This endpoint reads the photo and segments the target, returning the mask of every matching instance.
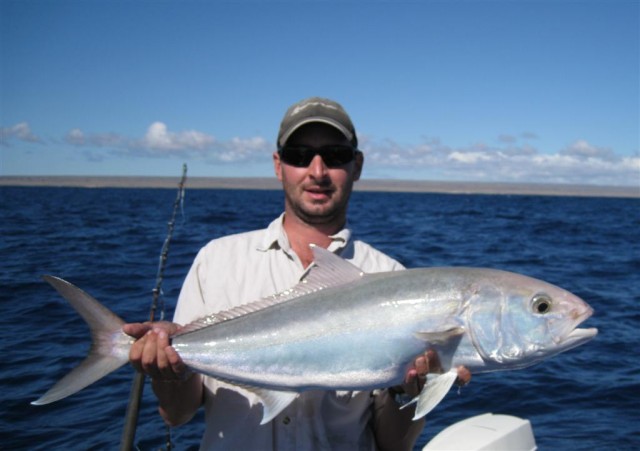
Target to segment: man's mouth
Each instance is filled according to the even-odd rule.
[[[318,200],[322,200],[326,199],[330,197],[333,191],[330,187],[309,187],[305,188],[305,192],[313,199]]]

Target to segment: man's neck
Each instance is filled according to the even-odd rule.
[[[285,214],[283,225],[293,251],[297,254],[301,261],[304,268],[307,268],[313,261],[313,253],[310,247],[310,243],[324,248],[328,248],[332,241],[331,235],[336,234],[342,229],[343,225],[339,226],[331,224],[309,224],[304,222],[292,215]]]

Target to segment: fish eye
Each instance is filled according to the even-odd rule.
[[[544,294],[538,294],[533,297],[532,301],[532,305],[534,313],[541,314],[545,314],[551,312],[552,303],[552,299],[548,295]]]

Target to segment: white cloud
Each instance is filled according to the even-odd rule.
[[[573,156],[577,158],[587,159],[590,158],[597,158],[609,160],[615,160],[616,157],[612,150],[608,148],[599,147],[591,145],[585,140],[578,140],[559,152],[563,155]]]
[[[81,130],[77,128],[70,130],[64,138],[64,141],[75,146],[88,147],[111,147],[113,148],[126,145],[126,139],[114,133],[92,134],[86,134]]]
[[[36,143],[43,142],[40,138],[31,132],[29,124],[26,122],[22,122],[17,124],[10,127],[0,127],[0,144],[8,146],[10,140],[16,139],[22,141]]]
[[[217,159],[223,162],[234,162],[263,160],[265,156],[270,158],[272,146],[263,137],[256,137],[245,139],[235,137],[220,147],[212,156],[213,159]]]
[[[176,133],[168,131],[166,124],[160,122],[156,122],[150,125],[141,143],[141,147],[154,151],[171,151],[202,150],[211,147],[215,142],[215,137],[194,130],[190,130]]]
[[[70,144],[79,145],[84,145],[85,143],[85,138],[84,134],[81,130],[76,128],[69,131],[65,138],[65,141]]]
[[[403,147],[391,142],[385,142],[378,146],[368,141],[364,149],[366,165],[377,174],[388,174],[397,177],[404,173],[413,178],[417,177],[437,179],[495,182],[560,183],[613,185],[640,186],[640,156],[623,157],[615,154],[611,149],[592,145],[585,140],[578,140],[569,146],[554,153],[542,153],[536,148],[528,144],[519,145],[510,139],[499,138],[500,146],[490,146],[480,143],[465,147],[452,148],[434,140],[415,146]]]
[[[494,144],[478,143],[467,146],[450,146],[435,138],[426,138],[419,144],[401,144],[391,140],[375,141],[364,135],[360,136],[361,147],[365,155],[365,171],[375,177],[488,182],[557,183],[640,186],[640,154],[625,156],[617,154],[610,148],[593,144],[584,139],[578,139],[561,149],[540,149],[530,143],[538,137],[529,131],[518,135],[506,134],[496,137]],[[269,164],[274,144],[262,137],[238,137],[222,140],[204,132],[195,130],[175,131],[162,122],[153,122],[140,137],[128,137],[114,133],[88,133],[78,128],[70,129],[63,141],[81,150],[84,157],[93,161],[107,160],[110,156],[146,158],[185,158],[213,165],[237,165],[253,163]],[[8,145],[11,140],[46,143],[39,139],[26,122],[0,129],[2,144]]]
[[[196,130],[172,132],[164,122],[154,122],[147,129],[145,134],[140,138],[130,138],[111,133],[105,134],[88,134],[77,128],[70,130],[65,137],[64,141],[75,146],[82,148],[86,151],[92,148],[105,148],[109,151],[119,155],[134,155],[138,157],[183,157],[200,158],[209,163],[234,163],[270,159],[273,147],[268,141],[261,137],[243,138],[236,137],[226,141],[220,141],[213,136]]]
[[[485,152],[463,152],[455,151],[449,154],[448,159],[452,161],[467,164],[475,164],[479,163],[483,161],[489,161],[493,158]]]

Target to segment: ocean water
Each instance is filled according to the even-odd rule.
[[[540,450],[640,449],[640,356],[638,350],[640,318],[640,203],[639,199],[379,193],[356,192],[351,203],[350,221],[357,235],[411,267],[455,265],[492,267],[523,273],[561,286],[583,297],[596,311],[586,324],[600,329],[598,337],[588,344],[524,370],[476,375],[468,386],[451,392],[429,416],[416,450],[446,426],[467,417],[490,412],[529,418]],[[83,288],[127,321],[147,320],[159,259],[176,190],[36,188],[0,188],[0,326],[3,363],[0,369],[0,449],[114,449],[118,447],[133,373],[128,366],[65,400],[46,406],[29,405],[84,357],[88,346],[87,328],[71,308],[40,278],[44,273],[60,276]],[[167,318],[171,317],[182,281],[198,249],[214,237],[266,226],[282,210],[282,193],[275,191],[187,190],[183,214],[178,218],[165,273],[163,297]],[[150,388],[146,387],[135,441],[140,450],[163,448],[167,431],[158,415]],[[176,449],[196,449],[202,433],[202,413],[189,424],[170,431]]]

